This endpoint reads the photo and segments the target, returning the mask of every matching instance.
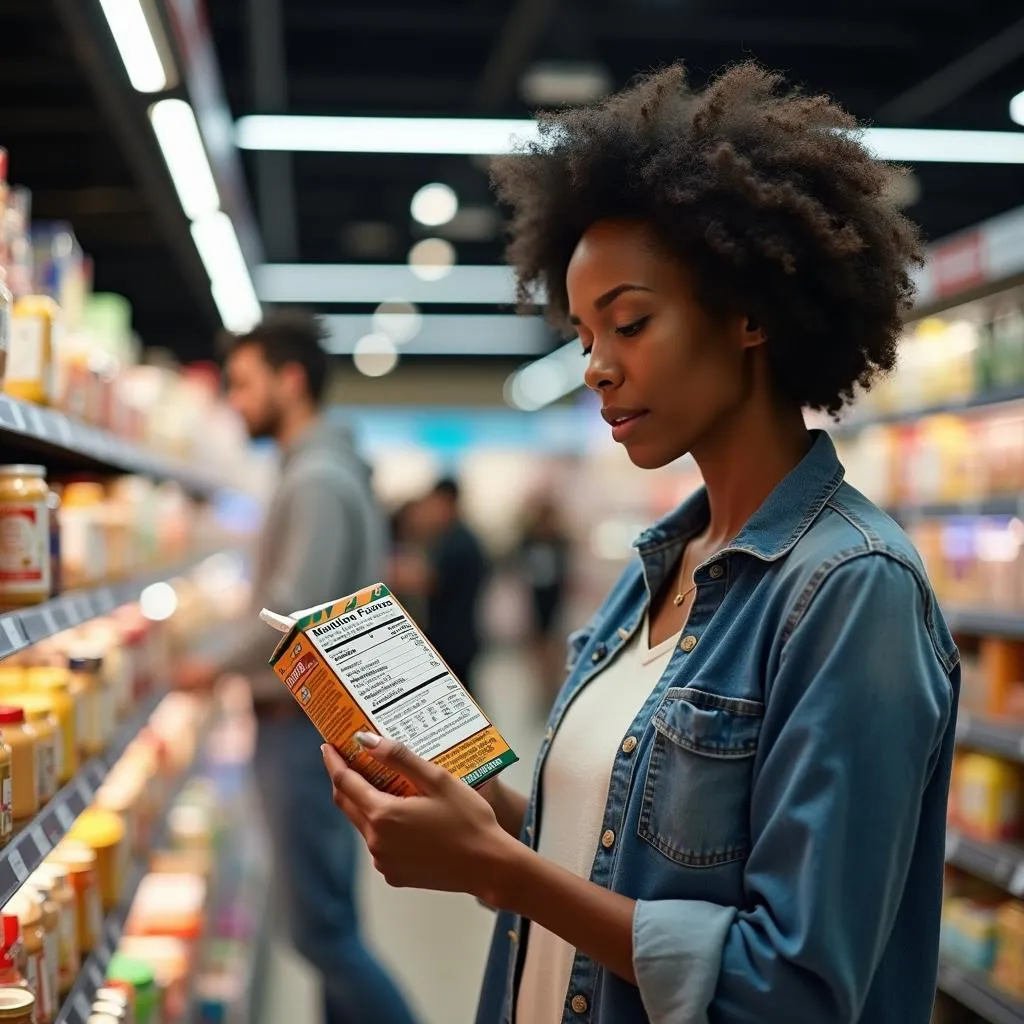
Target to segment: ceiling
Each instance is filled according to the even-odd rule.
[[[620,86],[637,72],[683,58],[698,82],[731,61],[753,57],[812,90],[827,90],[857,115],[879,125],[1012,130],[1007,101],[1024,87],[1024,25],[1004,2],[979,2],[965,9],[951,0],[892,0],[828,6],[806,0],[776,0],[769,15],[753,0],[349,0],[205,0],[229,108],[234,116],[255,113],[523,116],[530,110],[519,89],[523,72],[537,61],[585,61],[606,69],[612,85]],[[217,320],[202,271],[145,120],[145,102],[127,85],[94,0],[3,0],[0,27],[0,143],[11,151],[11,180],[32,187],[36,219],[69,219],[95,263],[96,288],[123,292],[133,303],[136,327],[145,340],[192,358],[210,353]],[[411,244],[428,232],[410,219],[409,199],[427,181],[444,181],[457,191],[464,211],[446,230],[462,264],[497,263],[501,257],[500,227],[489,196],[485,162],[473,157],[242,153],[245,176],[267,260],[335,263],[404,262]],[[1024,203],[1024,167],[926,163],[915,170],[919,196],[909,209],[931,239]]]

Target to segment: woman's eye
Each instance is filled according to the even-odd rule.
[[[644,316],[632,322],[616,328],[616,332],[620,335],[626,337],[632,337],[640,333],[649,320],[649,316]]]

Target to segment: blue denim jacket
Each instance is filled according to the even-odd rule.
[[[848,484],[828,435],[818,434],[808,455],[777,488],[730,545],[696,570],[697,594],[685,632],[659,683],[623,738],[609,784],[602,833],[590,880],[635,899],[633,951],[638,987],[628,984],[581,954],[575,958],[563,1013],[563,1024],[928,1024],[936,982],[946,806],[959,684],[959,657],[915,550],[899,527]],[[536,846],[542,773],[550,743],[574,697],[616,656],[638,625],[688,540],[708,522],[707,494],[700,492],[638,540],[639,563],[629,567],[589,625],[570,639],[570,676],[554,708],[537,764],[521,841]],[[510,1024],[530,923],[503,912],[498,917],[476,1024]]]

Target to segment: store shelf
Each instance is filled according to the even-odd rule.
[[[5,904],[36,868],[40,866],[56,844],[65,836],[75,820],[91,803],[110,770],[146,723],[162,695],[156,693],[143,701],[119,730],[105,753],[89,761],[79,772],[0,853],[0,905]]]
[[[90,1015],[96,992],[104,984],[107,968],[119,944],[137,892],[149,869],[145,860],[135,859],[126,873],[121,904],[105,918],[102,936],[97,947],[83,965],[75,984],[59,1012],[54,1024],[85,1024]],[[204,735],[196,746],[197,755],[192,764],[178,776],[167,797],[160,825],[150,840],[150,848],[157,848],[163,843],[166,832],[167,816],[185,786],[194,775],[201,760],[206,743]]]
[[[960,967],[947,961],[941,961],[939,969],[938,988],[984,1019],[992,1024],[1024,1024],[1024,1003],[994,986],[983,973]]]
[[[1024,897],[1024,847],[1003,843],[987,843],[972,838],[954,829],[947,829],[945,852],[946,863],[1003,889],[1015,897]]]
[[[964,399],[925,406],[917,408],[855,417],[828,428],[830,433],[836,437],[850,436],[869,427],[915,422],[925,417],[946,414],[957,414],[1007,403],[1024,401],[1024,385],[987,391]]]
[[[1019,516],[1024,514],[1024,496],[1015,494],[972,501],[899,506],[889,507],[887,510],[891,516],[901,522],[909,522],[924,518],[947,518],[959,516]]]
[[[993,636],[1016,640],[1024,640],[1024,613],[990,611],[982,609],[959,608],[943,606],[943,613],[950,630],[954,633],[977,636]],[[1024,724],[1016,730],[1018,739],[1024,734]]]
[[[104,468],[178,482],[195,495],[209,495],[225,488],[224,483],[190,465],[160,456],[107,432],[79,422],[58,411],[34,405],[0,394],[0,442],[7,461],[35,458],[44,461],[49,466],[68,468]]]
[[[94,618],[109,614],[122,605],[135,601],[146,587],[156,582],[170,579],[190,570],[212,554],[209,549],[176,564],[149,571],[131,579],[86,590],[70,592],[40,604],[0,614],[0,659]]]

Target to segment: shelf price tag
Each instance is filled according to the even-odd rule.
[[[961,834],[955,830],[948,830],[945,839],[945,859],[948,863],[956,857],[961,845]]]
[[[1019,898],[1024,896],[1024,859],[1017,865],[1008,883],[1007,888],[1011,895]]]
[[[41,859],[46,857],[50,853],[52,846],[41,825],[37,824],[31,828],[30,834],[31,838],[39,853]]]
[[[5,396],[0,396],[0,421],[13,427],[19,431],[23,431],[25,428],[24,420],[19,403]]]
[[[102,985],[104,978],[103,972],[96,960],[91,960],[88,966],[87,971],[90,983],[97,989]]]
[[[24,641],[16,619],[13,615],[8,615],[0,618],[0,625],[13,651],[19,649],[24,645]]]
[[[55,814],[61,829],[66,832],[71,828],[75,820],[75,815],[64,801],[58,803],[55,809]]]
[[[17,848],[8,855],[8,859],[15,877],[20,884],[24,883],[28,878],[30,873],[20,852]]]
[[[73,1004],[75,1012],[77,1013],[82,1024],[85,1024],[91,1012],[91,1007],[89,999],[83,992],[79,991],[73,996]]]

